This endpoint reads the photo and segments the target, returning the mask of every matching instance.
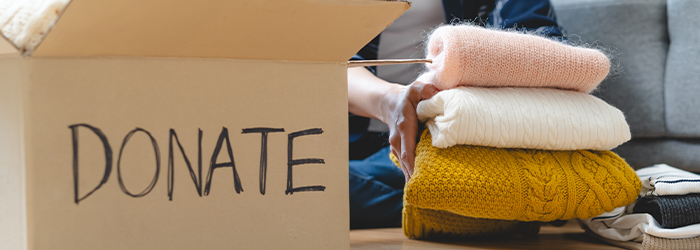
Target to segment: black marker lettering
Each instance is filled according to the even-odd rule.
[[[293,165],[312,164],[325,164],[323,159],[314,158],[296,159],[298,160],[293,159],[293,139],[297,137],[308,135],[322,134],[323,133],[322,129],[318,128],[304,130],[292,133],[288,135],[288,169],[287,188],[284,194],[293,194],[294,192],[317,191],[325,191],[325,186],[318,185],[316,186],[307,186],[295,188],[293,186]]]
[[[214,151],[210,163],[210,168],[208,172],[205,190],[203,195],[208,196],[210,192],[211,184],[213,175],[213,171],[217,168],[224,167],[231,167],[233,171],[234,179],[234,184],[236,192],[239,193],[243,191],[238,173],[237,173],[234,161],[233,154],[230,142],[228,131],[226,127],[224,127],[219,137]],[[230,162],[222,163],[217,164],[216,162],[224,140],[226,140],[227,152],[230,158]]]
[[[183,147],[180,143],[176,133],[174,129],[170,129],[169,144],[168,169],[168,192],[169,200],[173,201],[172,200],[174,185],[174,161],[173,142],[173,138],[175,139],[186,164],[197,191],[200,197],[202,196],[202,160],[201,154],[202,131],[200,128],[198,131],[198,157],[199,155],[198,164],[198,174],[195,173],[187,157]]]
[[[127,134],[121,146],[117,164],[117,171],[119,183],[121,190],[126,194],[132,197],[142,197],[148,194],[154,187],[157,181],[159,176],[160,166],[160,160],[159,149],[156,141],[149,132],[145,130],[140,128],[136,128]],[[151,140],[154,149],[156,161],[156,170],[155,175],[152,181],[149,185],[145,190],[138,194],[133,194],[127,190],[123,182],[120,169],[120,163],[122,156],[123,150],[129,140],[136,132],[143,132],[148,135]]]
[[[73,154],[73,162],[74,184],[74,200],[77,205],[81,200],[83,200],[99,189],[102,185],[106,183],[110,175],[112,167],[112,151],[107,138],[100,129],[94,127],[87,124],[75,124],[68,127],[72,130]],[[105,162],[106,162],[104,175],[100,183],[92,190],[82,197],[79,197],[79,193],[78,154],[79,149],[78,134],[78,127],[85,127],[91,130],[99,137],[103,144],[105,155]]]
[[[261,146],[260,169],[259,178],[260,192],[263,196],[265,194],[266,184],[267,160],[267,141],[268,133],[275,132],[284,132],[284,128],[269,128],[261,127],[257,128],[251,128],[243,129],[242,134],[251,133],[262,133]]]

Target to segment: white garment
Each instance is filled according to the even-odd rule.
[[[656,196],[671,195],[683,195],[691,193],[700,193],[700,175],[699,175],[672,167],[666,164],[658,164],[653,166],[640,169],[636,171],[643,184],[642,195],[652,195]]]
[[[592,232],[608,239],[619,241],[638,241],[645,233],[657,237],[674,239],[695,237],[700,236],[700,224],[696,224],[672,229],[662,228],[654,218],[650,214],[642,213],[632,214],[633,205],[629,205],[626,209],[624,207],[618,208],[612,212],[619,211],[624,211],[620,216],[608,218],[603,218],[600,216],[585,220],[581,220]]]
[[[681,238],[687,238],[700,236],[700,223],[672,229],[662,228],[654,218],[650,214],[642,213],[633,213],[633,208],[635,203],[625,207],[619,207],[610,212],[602,214],[593,218],[579,221],[586,226],[594,233],[611,240],[618,241],[630,241],[641,242],[641,238],[645,233],[656,237],[676,239]],[[676,183],[660,183],[659,180],[672,180],[672,178],[685,178],[700,177],[698,175],[669,166],[665,164],[659,164],[637,170],[636,172],[643,184],[641,195],[649,194],[656,195],[681,195],[688,191],[697,190],[697,185],[690,188],[686,185],[680,185]],[[650,184],[650,180],[655,180],[655,184]]]
[[[432,136],[432,145],[439,148],[444,148],[460,144],[485,146],[503,148],[524,148],[550,150],[610,150],[629,140],[631,136],[629,128],[621,111],[599,99],[591,95],[573,91],[541,88],[493,88],[460,87],[439,92],[431,99],[420,102],[417,107],[418,118],[422,121],[426,122]]]
[[[59,14],[69,2],[71,0],[2,0],[0,3],[0,33],[15,45],[25,56],[29,56],[35,49],[58,18]]]

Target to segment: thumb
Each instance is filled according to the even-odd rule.
[[[424,84],[421,93],[421,100],[424,100],[432,98],[435,95],[441,91],[434,85],[432,84]]]

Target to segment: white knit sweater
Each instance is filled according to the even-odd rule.
[[[417,107],[418,116],[421,121],[426,122],[433,139],[433,146],[443,148],[461,144],[486,146],[502,148],[523,148],[553,150],[610,150],[629,140],[631,136],[629,128],[621,111],[593,96],[580,92],[541,88],[493,88],[460,87],[440,92],[431,99],[420,102]]]

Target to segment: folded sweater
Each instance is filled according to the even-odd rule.
[[[417,80],[436,84],[440,89],[449,89],[460,85],[471,86],[505,87],[509,86],[526,87],[545,87],[567,89],[587,93],[593,90],[607,76],[610,66],[608,58],[602,53],[593,49],[576,47],[535,35],[516,32],[488,29],[473,25],[445,25],[434,30],[430,36],[427,47],[427,58],[433,59],[432,63],[425,64],[429,70]]]
[[[628,205],[630,206],[617,208],[619,215],[615,216],[599,216],[579,221],[594,233],[608,239],[616,241],[636,241],[646,234],[662,238],[675,239],[679,239],[696,237],[700,237],[700,224],[695,224],[671,229],[669,228],[664,228],[655,220],[651,214],[643,213],[633,213],[633,205]]]
[[[639,199],[633,209],[633,213],[647,213],[652,215],[663,228],[676,228],[700,223],[700,194],[689,194],[685,195],[661,196],[646,196]]]
[[[700,249],[700,237],[696,237],[673,239],[658,237],[648,234],[644,234],[630,241],[621,241],[609,239],[595,233],[585,226],[583,223],[582,226],[588,235],[594,238],[622,248],[633,250],[664,250],[668,249],[681,250],[693,250]]]
[[[4,0],[0,2],[0,32],[3,36],[14,44],[25,56],[29,56],[35,49],[58,18],[59,14],[71,0]]]
[[[622,112],[594,96],[578,92],[541,88],[493,88],[460,87],[440,92],[430,99],[420,102],[417,107],[418,118],[427,124],[433,139],[433,147],[444,148],[460,144],[485,146],[503,148],[524,148],[554,150],[610,150],[629,140],[631,136],[629,127]]]
[[[700,175],[672,167],[666,164],[658,164],[653,166],[642,168],[636,171],[642,181],[643,186],[642,195],[652,195],[656,196],[673,195],[681,195],[693,193],[700,193]]]
[[[414,174],[405,187],[405,203],[424,209],[442,210],[468,217],[507,220],[530,221],[543,221],[564,220],[574,218],[589,218],[631,203],[635,200],[641,187],[639,179],[631,168],[617,155],[609,151],[554,151],[515,149],[504,149],[477,146],[459,145],[444,149],[432,147],[430,133],[425,131],[417,146]]]
[[[473,218],[462,216],[446,211],[442,210],[422,209],[404,202],[403,215],[403,227],[404,233],[408,238],[423,239],[428,239],[490,237],[498,236],[499,237],[518,234],[527,235],[535,235],[539,232],[540,224],[536,222],[525,222],[502,220]]]
[[[670,249],[677,250],[695,250],[700,249],[700,237],[696,237],[679,239],[672,239],[657,237],[651,235],[645,234],[643,240],[642,246],[642,250],[666,250]]]

